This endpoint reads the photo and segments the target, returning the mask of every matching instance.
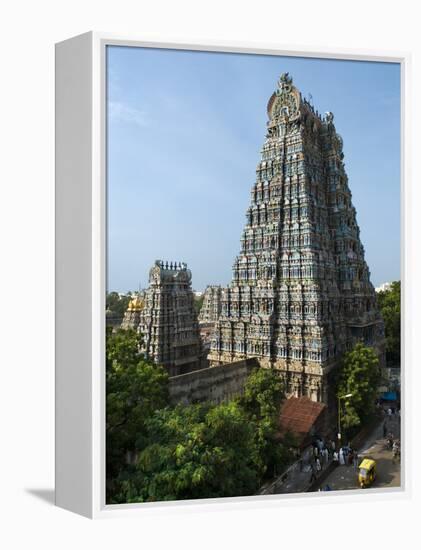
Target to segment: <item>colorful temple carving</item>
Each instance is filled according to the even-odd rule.
[[[149,273],[149,286],[136,301],[130,302],[121,328],[135,328],[142,336],[142,350],[148,358],[166,367],[171,376],[187,373],[200,368],[201,354],[201,346],[198,322],[194,306],[194,297],[191,286],[191,273],[185,263],[167,262],[157,260]]]
[[[140,322],[140,318],[141,312],[144,308],[145,302],[143,293],[138,293],[140,294],[131,299],[129,303],[121,324],[121,328],[126,329],[131,328],[137,330]]]
[[[322,117],[294,86],[291,77],[286,73],[280,76],[277,90],[269,99],[267,132],[251,193],[251,204],[247,211],[247,221],[241,240],[241,252],[234,262],[232,281],[228,287],[221,290],[220,303],[221,310],[215,329],[208,358],[212,366],[230,363],[249,357],[257,358],[260,366],[278,369],[285,382],[288,394],[298,396],[305,395],[316,401],[328,402],[329,377],[343,354],[359,339],[376,348],[382,361],[384,356],[384,330],[362,245],[343,161],[342,140],[334,127],[332,112]]]
[[[221,310],[221,293],[222,291],[221,286],[215,285],[211,285],[206,287],[204,295],[202,307],[201,306],[199,317],[199,323],[209,324],[214,323],[218,320]]]

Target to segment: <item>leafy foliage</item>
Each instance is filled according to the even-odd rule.
[[[374,413],[377,390],[381,377],[378,357],[373,348],[364,346],[362,343],[357,343],[351,351],[345,354],[339,377],[338,392],[338,397],[349,394],[353,394],[342,406],[341,417],[342,427],[346,430],[360,425]]]
[[[401,285],[400,281],[393,281],[390,290],[382,291],[377,294],[378,303],[380,308],[385,325],[386,347],[386,355],[387,363],[391,366],[400,366],[400,329],[401,315],[400,311],[401,291]]]
[[[162,500],[191,499],[254,494],[259,485],[258,451],[254,439],[254,427],[248,423],[245,415],[236,402],[216,406],[204,405],[178,406],[174,408],[165,408],[149,419],[147,441],[138,441],[141,445],[136,464],[126,470],[120,478],[120,491],[115,497],[115,502],[140,502]]]
[[[121,296],[116,292],[107,293],[106,300],[106,309],[110,312],[117,317],[123,317],[125,312],[132,297],[130,294]]]
[[[259,370],[250,375],[243,398],[217,405],[203,404],[170,406],[142,411],[143,425],[133,429],[130,440],[137,434],[135,441],[136,461],[120,469],[110,486],[109,502],[140,502],[165,500],[207,498],[227,496],[237,496],[254,494],[260,486],[265,475],[271,474],[276,467],[281,468],[291,459],[289,452],[276,437],[279,408],[284,395],[280,379],[273,371]],[[113,350],[118,353],[120,342],[117,338]],[[126,349],[124,357],[130,356]]]
[[[278,424],[281,404],[285,397],[283,383],[276,371],[268,369],[258,369],[250,375],[245,386],[244,395],[239,399],[239,404],[244,410],[249,420],[255,424],[255,440],[259,451],[260,467],[266,477],[271,477],[275,475],[291,461],[292,457],[290,451],[291,441],[280,442],[278,434]]]
[[[126,453],[135,449],[136,440],[145,430],[145,423],[156,410],[166,406],[168,402],[168,375],[163,368],[145,360],[139,351],[139,336],[134,330],[119,330],[114,333],[108,330],[106,348],[106,420],[107,450],[107,478],[116,476],[125,463]]]
[[[283,384],[281,379],[275,371],[268,369],[257,369],[250,374],[244,389],[244,393],[240,400],[241,405],[249,416],[254,419],[264,419],[262,418],[274,419],[279,413],[281,403],[285,396]]]

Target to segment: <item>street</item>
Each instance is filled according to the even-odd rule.
[[[387,448],[386,444],[386,440],[383,436],[383,424],[381,423],[368,437],[364,443],[358,451],[359,457],[359,464],[365,456],[374,459],[377,464],[377,476],[371,488],[389,487],[400,487],[400,461],[393,461],[393,455],[392,450]],[[328,485],[331,490],[337,490],[358,489],[358,470],[351,465],[339,465],[319,484],[312,491],[324,490]],[[394,416],[386,420],[388,429],[393,435],[395,439],[400,437],[400,417]]]

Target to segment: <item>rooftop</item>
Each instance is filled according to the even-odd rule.
[[[305,396],[301,397],[292,397],[286,400],[285,401],[281,409],[280,420],[280,430],[282,433],[291,432],[298,436],[304,436],[309,433],[326,406],[324,403],[316,402]]]

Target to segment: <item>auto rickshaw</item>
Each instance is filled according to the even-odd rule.
[[[366,458],[359,464],[358,480],[360,487],[363,488],[369,487],[374,481],[376,477],[376,462],[372,459]]]

